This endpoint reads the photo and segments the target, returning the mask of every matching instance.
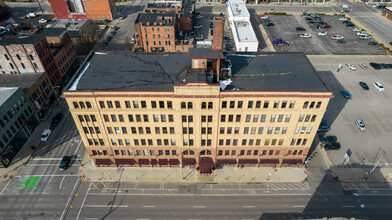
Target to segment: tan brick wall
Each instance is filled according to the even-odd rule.
[[[280,163],[285,159],[297,159],[304,160],[312,143],[332,93],[270,92],[219,91],[219,86],[212,86],[202,83],[175,87],[175,92],[64,92],[65,96],[76,125],[88,152],[92,158],[110,158],[114,164],[115,158],[140,158],[155,159],[170,158],[182,160],[182,153],[187,150],[195,151],[195,155],[188,155],[198,160],[203,151],[207,150],[211,152],[211,156],[215,163],[219,158],[248,159],[279,159]],[[98,127],[102,134],[85,134],[83,127]],[[93,155],[93,151],[106,150],[107,156]],[[182,122],[182,116],[193,116],[193,122]],[[103,145],[94,146],[94,139],[104,141]],[[191,138],[194,142],[193,146],[184,145],[184,140],[188,140],[188,145]],[[104,102],[105,108],[99,108],[99,101]],[[129,101],[132,106],[127,109],[125,101]],[[159,127],[160,134],[155,134],[155,127]],[[158,150],[162,150],[164,155],[157,156]],[[164,108],[159,108],[159,102],[164,102]],[[144,115],[148,115],[148,123],[143,120]],[[91,115],[95,115],[96,121],[91,122]],[[151,134],[146,134],[146,127],[150,128]],[[128,115],[132,115],[134,122],[129,121]],[[122,127],[126,128],[128,134],[123,134]],[[252,108],[248,108],[249,101],[253,101]],[[269,101],[268,108],[264,108],[265,101]],[[154,115],[158,115],[158,122],[154,122]],[[167,134],[163,134],[163,127],[167,127]],[[174,127],[174,134],[170,134],[170,127]],[[268,127],[272,127],[272,134],[268,134]],[[116,145],[111,144],[111,139],[116,139]],[[233,145],[234,138],[238,140],[237,146]],[[92,108],[87,108],[86,102],[90,102]],[[282,135],[283,127],[287,127],[286,133]],[[224,156],[226,150],[230,150],[230,155]],[[86,122],[85,115],[90,117],[90,122]],[[237,115],[241,116],[240,122],[236,122]],[[151,101],[155,101],[157,106],[153,108]],[[132,134],[132,127],[136,128],[136,134]],[[259,128],[263,126],[263,133],[259,134]],[[123,116],[124,122],[120,122],[119,115]],[[139,149],[142,155],[134,156]],[[138,103],[138,108],[132,105],[134,101]],[[175,145],[170,144],[171,139],[175,139]],[[165,150],[170,150],[170,155],[165,155]],[[111,101],[112,108],[108,108],[108,101]],[[80,108],[80,102],[84,103],[85,108]],[[261,123],[262,114],[267,118]],[[139,145],[135,145],[134,139],[139,140]],[[260,101],[260,108],[256,108],[256,103]],[[166,118],[166,122],[162,122],[162,114]],[[112,134],[108,134],[108,127],[112,129]],[[143,134],[139,134],[139,127],[143,129]],[[187,128],[187,134],[183,134],[183,128]],[[193,128],[193,134],[189,134],[189,128]],[[202,128],[206,128],[206,133],[202,135]],[[79,107],[75,109],[73,102],[77,103]],[[227,102],[227,107],[223,108],[222,103]],[[290,120],[285,122],[287,115],[290,115]],[[168,145],[163,144],[165,139],[169,141]],[[157,140],[162,140],[162,145],[158,145]],[[121,155],[121,150],[125,150],[126,155]],[[128,150],[132,150],[133,155],[128,155]],[[169,122],[170,114],[173,118],[173,122]],[[220,129],[224,127],[224,133],[220,134]],[[242,140],[246,138],[246,144],[242,145]],[[231,140],[230,144],[226,146],[226,140]],[[83,117],[84,121],[80,122],[79,115]],[[168,102],[171,102],[172,108],[168,108]],[[305,102],[308,102],[307,108],[303,108]],[[224,155],[217,155],[221,149]],[[144,109],[142,106],[142,102],[147,103]],[[114,154],[115,150],[119,150],[119,155]],[[295,102],[291,109],[290,105],[291,101]],[[270,122],[274,114],[276,120]],[[298,122],[302,114],[304,120]],[[123,145],[119,145],[119,139],[123,141]],[[154,150],[154,155],[150,155],[150,150]],[[231,102],[234,102],[234,107],[230,108]],[[105,122],[104,115],[110,119]],[[111,121],[114,114],[116,122]],[[250,121],[246,122],[248,115],[250,115]],[[129,145],[126,144],[125,139],[129,139]],[[297,145],[298,138],[303,140]],[[120,108],[116,108],[116,103],[120,104]],[[182,108],[182,103],[186,104],[186,108]],[[147,150],[147,154],[143,155],[143,150]],[[171,154],[173,150],[177,151],[175,155]],[[273,150],[272,155],[268,155],[270,150]],[[279,126],[278,134],[274,133]],[[153,144],[147,143],[150,138]],[[188,103],[192,105],[192,108],[188,108]],[[227,132],[231,127],[231,135]],[[224,114],[225,122],[221,121]],[[295,139],[294,146],[290,143]],[[142,144],[141,140],[145,140],[145,145]],[[279,140],[284,141],[279,146]],[[245,155],[240,155],[243,149]],[[224,140],[223,146],[219,141]],[[208,116],[212,116],[210,123]],[[279,104],[274,107],[275,101]],[[239,129],[238,135],[234,132]],[[139,115],[141,121],[137,122]],[[204,115],[206,121],[202,122]],[[263,156],[264,150],[268,152]],[[231,155],[235,149],[235,155]],[[249,149],[251,155],[247,155]],[[318,101],[322,104],[317,106]],[[278,122],[281,116],[282,121]],[[307,139],[305,144],[303,139]]]

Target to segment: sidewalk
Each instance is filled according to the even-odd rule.
[[[370,173],[369,171],[374,167],[366,168],[342,168],[334,166],[330,160],[324,148],[323,149],[320,144],[318,146],[320,149],[321,154],[324,160],[327,167],[329,167],[328,171],[332,177],[336,178],[337,177],[339,181],[344,182],[370,182],[368,183],[374,182],[383,183],[388,182],[392,182],[392,168],[376,168],[372,174],[366,174],[366,172]]]
[[[270,167],[261,167],[257,168],[253,167],[238,168],[232,167],[217,168],[211,175],[200,175],[199,171],[188,167],[182,169],[178,167],[125,167],[119,168],[107,167],[95,167],[92,163],[88,155],[84,153],[79,175],[83,177],[85,181],[100,182],[114,182],[118,181],[125,182],[167,182],[192,183],[199,182],[222,183],[249,183],[272,182],[301,182],[305,181],[307,177],[307,171],[303,168],[282,168],[274,169]]]
[[[23,146],[11,162],[11,165],[7,168],[0,168],[0,182],[7,181],[12,178],[19,173],[28,162],[35,151],[39,149],[40,145],[40,138],[42,133],[45,129],[50,127],[51,120],[50,119],[56,114],[62,110],[61,105],[66,104],[64,99],[60,99],[58,105],[51,107],[52,112],[45,121],[40,122],[31,135],[24,144]],[[31,146],[35,146],[35,150],[31,149]]]

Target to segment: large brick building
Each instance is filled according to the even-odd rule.
[[[115,1],[113,0],[66,0],[68,1],[60,0],[48,0],[57,19],[81,19],[100,20],[104,19],[105,20],[113,20],[116,14]]]
[[[226,55],[214,50],[192,48],[189,55],[181,54],[162,55],[152,54],[91,54],[64,94],[74,121],[88,153],[97,166],[197,166],[201,173],[211,173],[214,166],[269,166],[273,167],[302,166],[315,136],[332,94],[322,81],[306,56],[302,54],[280,54]]]
[[[76,53],[73,47],[73,44],[66,29],[56,29],[44,30],[38,34],[18,37],[6,37],[0,40],[0,70],[2,74],[20,74],[39,73],[46,72],[52,87],[58,86],[63,87],[67,82],[77,68]]]

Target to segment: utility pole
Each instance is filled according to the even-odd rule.
[[[42,13],[43,15],[44,13],[44,12],[39,1],[40,0],[37,0],[37,2],[39,6]]]

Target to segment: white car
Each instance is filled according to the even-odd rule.
[[[363,35],[367,35],[367,32],[360,31],[360,32],[355,33],[359,36]]]
[[[344,17],[340,17],[339,20],[340,21],[346,21],[348,19]]]
[[[258,16],[261,18],[259,19],[266,20],[264,19],[269,19],[269,17],[268,16],[263,14],[263,15]]]
[[[36,17],[36,13],[29,13],[25,16],[28,18],[32,18]]]
[[[356,120],[355,125],[356,123],[356,125],[360,130],[361,131],[366,131],[366,128],[364,122],[361,120]]]
[[[305,38],[311,38],[312,36],[312,35],[305,33],[301,34],[300,33],[300,37]]]
[[[195,39],[198,40],[203,40],[204,38],[204,36],[202,35],[198,36],[200,37],[196,36]]]
[[[373,83],[377,90],[378,89],[380,91],[384,91],[384,89],[383,85],[379,82],[375,82]]]
[[[358,37],[360,37],[360,39],[372,39],[372,36],[368,35],[362,35]]]
[[[368,66],[366,64],[360,63],[357,65],[360,66],[362,69],[367,70],[368,68]]]
[[[353,28],[352,31],[357,32],[361,31],[361,29],[357,28]]]
[[[344,36],[340,35],[331,35],[331,38],[337,40],[344,39]]]
[[[326,31],[322,31],[318,33],[318,35],[323,36],[327,35],[327,32]]]
[[[347,64],[347,65],[350,69],[351,70],[355,71],[356,70],[356,66],[353,64]]]
[[[198,15],[194,18],[199,19],[203,18],[203,16],[202,15]]]
[[[42,24],[47,23],[47,20],[44,18],[43,18],[39,20],[39,23]]]
[[[274,9],[268,9],[267,13],[268,12],[276,12],[276,10]]]
[[[41,139],[42,142],[46,142],[51,134],[53,132],[49,129],[45,129],[42,134]]]

